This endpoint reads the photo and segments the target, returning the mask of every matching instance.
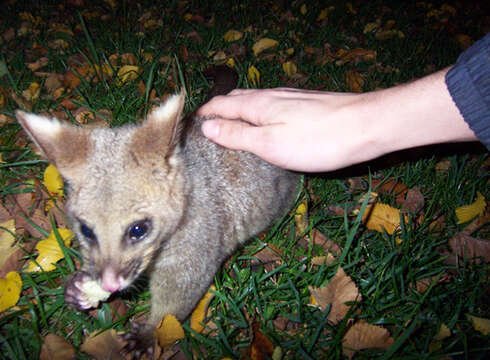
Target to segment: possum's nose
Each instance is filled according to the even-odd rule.
[[[112,293],[121,289],[122,287],[122,279],[118,272],[111,266],[107,266],[104,270],[102,274],[102,287],[105,291],[110,292]]]

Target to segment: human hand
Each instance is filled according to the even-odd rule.
[[[262,90],[235,90],[225,96],[217,96],[198,110],[198,115],[203,116],[217,115],[216,119],[206,121],[202,128],[204,135],[221,145],[232,149],[248,151],[275,165],[292,170],[315,172],[333,170],[366,160],[379,155],[375,147],[368,149],[362,149],[369,133],[368,124],[364,123],[362,118],[349,115],[349,109],[362,98],[361,94],[334,93],[283,88]],[[243,119],[244,122],[229,119]]]

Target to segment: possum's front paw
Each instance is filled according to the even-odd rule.
[[[133,359],[140,359],[146,354],[149,358],[153,358],[155,347],[155,337],[154,335],[155,327],[148,324],[134,321],[131,324],[131,331],[124,335],[124,339],[127,343],[125,349],[125,353],[131,353]]]
[[[102,289],[98,283],[87,273],[82,271],[78,271],[66,281],[64,295],[66,304],[79,310],[85,310],[96,307],[100,301],[105,301],[110,295],[110,293]]]

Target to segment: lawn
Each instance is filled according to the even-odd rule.
[[[215,64],[225,64],[237,70],[240,88],[288,86],[309,89],[348,92],[374,91],[418,78],[453,64],[461,52],[490,30],[488,7],[482,2],[300,1],[199,2],[195,1],[6,1],[0,9],[0,358],[11,359],[121,359],[118,354],[106,355],[122,345],[115,334],[129,330],[131,320],[145,315],[149,309],[149,294],[145,279],[90,312],[78,312],[66,306],[63,295],[63,281],[81,265],[78,242],[65,236],[64,194],[44,178],[47,165],[15,120],[16,109],[46,114],[82,126],[117,126],[140,121],[153,106],[182,87],[187,93],[186,111],[192,112],[204,101],[212,83],[203,73]],[[279,222],[237,251],[215,276],[214,289],[198,311],[205,325],[196,327],[189,319],[180,324],[185,336],[176,343],[159,349],[159,358],[227,359],[370,359],[484,359],[490,356],[490,293],[489,192],[489,158],[486,150],[479,142],[412,149],[331,173],[305,175],[295,208]],[[56,255],[35,247],[50,235]]]

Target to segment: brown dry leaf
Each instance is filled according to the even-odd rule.
[[[381,41],[391,39],[397,37],[401,39],[405,38],[405,37],[404,33],[399,30],[395,29],[388,29],[390,30],[385,30],[377,31],[375,35],[376,39]]]
[[[216,287],[212,284],[208,291],[199,302],[193,311],[191,315],[190,323],[191,329],[199,333],[201,333],[205,327],[204,321],[207,316],[208,310],[209,305],[215,295],[212,291],[216,291]]]
[[[418,186],[415,186],[407,191],[406,196],[404,200],[401,204],[403,210],[406,210],[413,214],[418,214],[423,208],[425,204],[425,199]]]
[[[120,360],[124,359],[121,354],[121,351],[125,345],[114,329],[110,329],[101,333],[97,330],[90,334],[84,341],[80,348],[84,352],[90,355],[97,360]]]
[[[164,348],[174,343],[178,340],[183,339],[185,335],[184,331],[180,323],[175,316],[171,314],[166,314],[163,318],[160,323],[157,327],[155,331],[155,336],[157,340],[160,347]]]
[[[296,234],[298,235],[302,235],[308,228],[309,224],[308,215],[308,207],[307,202],[308,201],[304,200],[297,206],[294,217],[295,221]]]
[[[255,56],[256,56],[265,50],[274,48],[278,46],[278,41],[268,38],[262,38],[253,45],[252,50]]]
[[[336,259],[331,253],[327,253],[327,255],[325,256],[318,256],[312,257],[311,262],[312,265],[320,266],[323,265],[329,265],[335,262],[337,260]]]
[[[420,279],[415,282],[415,288],[417,292],[424,293],[436,280],[438,284],[443,283],[445,283],[449,281],[450,277],[448,274],[444,274],[440,275],[436,275],[429,277]],[[412,288],[412,284],[410,284],[408,288]]]
[[[406,185],[395,180],[391,180],[387,181],[374,179],[372,182],[372,186],[375,191],[381,194],[387,194],[394,195],[396,203],[402,203],[404,200],[408,189]]]
[[[49,59],[46,57],[42,57],[40,58],[34,62],[30,63],[26,63],[26,66],[33,72],[34,72],[45,66],[49,63]]]
[[[354,70],[348,70],[345,74],[347,87],[348,87],[351,92],[360,93],[363,91],[364,79],[360,73]]]
[[[346,275],[343,269],[339,267],[335,275],[326,286],[319,288],[309,287],[312,303],[319,306],[323,312],[331,303],[331,308],[329,313],[327,319],[334,324],[339,323],[346,315],[349,310],[350,306],[345,304],[347,302],[361,301],[361,297],[355,284],[350,277]]]
[[[314,228],[311,233],[311,240],[312,244],[317,245],[321,247],[327,252],[337,255],[341,253],[342,252],[342,248],[336,243],[330,239],[327,239],[318,229]]]
[[[71,69],[64,73],[62,78],[62,82],[65,87],[73,89],[77,87],[81,84],[81,80],[77,74],[72,70]]]
[[[351,50],[343,49],[339,49],[335,55],[337,59],[335,63],[339,66],[352,62],[352,63],[356,64],[362,61],[374,61],[376,58],[376,51],[360,48],[356,48]]]
[[[75,350],[73,346],[64,338],[54,334],[49,334],[45,336],[41,350],[40,360],[50,360],[54,359],[59,360],[71,360],[75,358]]]
[[[260,262],[264,267],[264,269],[268,272],[272,271],[277,265],[281,263],[280,255],[282,254],[282,251],[270,244],[262,249],[254,255]],[[256,261],[252,261],[252,264],[257,263]]]
[[[474,263],[480,263],[482,258],[485,262],[490,262],[490,240],[475,238],[463,233],[459,233],[449,240],[450,253],[442,253],[449,256],[444,261],[449,264],[456,264],[458,258],[465,258],[467,262]]]
[[[382,233],[385,231],[390,235],[394,233],[399,230],[400,226],[400,210],[392,207],[386,204],[378,203],[372,205],[368,205],[363,216],[362,220],[368,229],[374,230]],[[405,222],[408,222],[408,218],[405,216],[404,218]]]
[[[122,65],[136,65],[138,62],[137,58],[134,54],[130,53],[126,53],[121,55],[120,60]]]
[[[459,45],[461,50],[463,51],[467,49],[472,45],[474,41],[470,36],[463,34],[457,34],[456,36],[455,34],[456,41],[457,41]]]
[[[447,173],[448,171],[452,166],[452,165],[451,161],[447,160],[442,160],[435,164],[435,170],[440,173]]]
[[[271,358],[274,351],[274,346],[270,340],[266,336],[260,332],[260,325],[255,319],[252,324],[253,339],[251,344],[247,350],[247,354],[249,355],[251,360],[263,360]]]
[[[381,349],[387,349],[394,343],[394,339],[389,334],[388,330],[379,326],[371,325],[363,321],[360,321],[352,326],[345,334],[342,340],[343,353],[350,359],[351,359],[356,351],[364,349],[378,348]]]
[[[55,94],[55,91],[62,87],[62,83],[60,79],[61,78],[63,78],[58,74],[54,73],[50,73],[46,78],[44,85],[48,94],[53,95]]]

